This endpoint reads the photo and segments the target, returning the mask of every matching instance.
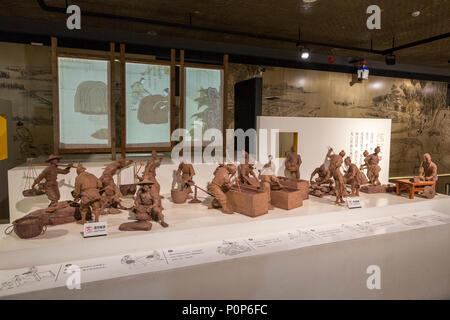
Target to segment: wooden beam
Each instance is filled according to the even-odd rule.
[[[226,131],[227,125],[228,103],[228,87],[229,65],[229,56],[230,55],[226,54],[223,57],[223,67],[224,65],[223,74],[223,126],[222,130],[223,138],[223,155],[226,160]]]
[[[116,132],[115,128],[116,128],[115,124],[116,124],[115,118],[116,112],[115,107],[114,90],[115,68],[115,43],[110,41],[110,52],[109,75],[109,106],[110,110],[109,114],[110,120],[110,132],[111,154],[112,160],[116,160]]]
[[[53,120],[53,153],[58,155],[59,151],[59,142],[60,138],[59,125],[59,86],[58,67],[57,42],[58,42],[56,37],[51,37],[51,55],[52,77],[52,98]]]
[[[171,55],[170,76],[170,116],[170,136],[175,129],[175,121],[176,105],[175,96],[176,78],[175,74],[176,64],[176,51],[175,49],[171,49]],[[176,141],[171,141],[171,147],[172,149]]]
[[[126,70],[125,63],[125,44],[120,44],[120,52],[121,74],[121,85],[120,89],[121,95],[121,152],[122,156],[125,156],[126,150],[126,94],[126,85],[125,83],[126,79],[125,74]]]
[[[179,128],[184,128],[186,127],[185,118],[185,69],[184,54],[184,50],[180,50],[180,80],[179,84],[180,104],[180,117]]]

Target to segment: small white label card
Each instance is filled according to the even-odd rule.
[[[93,223],[85,223],[84,226],[83,233],[83,237],[87,238],[88,237],[104,236],[107,235],[107,223],[105,222],[95,222]]]
[[[360,198],[358,197],[347,197],[346,199],[348,208],[350,209],[355,208],[359,208],[363,207],[361,205]]]

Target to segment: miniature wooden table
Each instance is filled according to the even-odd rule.
[[[399,179],[401,180],[396,180],[396,191],[397,195],[400,195],[402,191],[406,190],[410,192],[409,198],[414,200],[414,196],[416,192],[423,191],[426,186],[432,186],[434,189],[435,183],[435,181],[428,181],[412,182],[408,179]]]

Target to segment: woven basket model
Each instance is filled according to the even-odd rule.
[[[37,217],[31,217],[27,216],[16,220],[12,224],[12,225],[8,227],[5,231],[6,234],[10,234],[13,230],[19,238],[26,239],[33,238],[38,236],[46,231],[46,226],[44,222],[41,218]]]

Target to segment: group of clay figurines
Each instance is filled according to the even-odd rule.
[[[85,167],[80,163],[75,167],[71,163],[63,169],[58,168],[61,157],[52,155],[45,161],[49,164],[34,181],[32,188],[38,185],[42,187],[50,201],[49,210],[56,209],[60,196],[57,181],[57,174],[69,174],[70,168],[76,168],[77,174],[75,181],[75,187],[72,193],[75,202],[80,202],[81,219],[77,222],[81,224],[86,223],[86,216],[89,211],[93,214],[97,223],[101,214],[108,214],[120,213],[120,209],[133,209],[136,221],[121,224],[119,229],[123,231],[151,230],[151,220],[161,223],[162,228],[169,225],[164,221],[163,208],[161,203],[160,186],[156,178],[156,170],[161,164],[162,158],[157,158],[157,154],[154,150],[145,167],[144,173],[140,176],[136,175],[138,188],[135,198],[134,207],[126,208],[121,204],[120,191],[113,178],[117,171],[130,165],[133,161],[128,161],[123,157],[107,165],[100,178],[86,171]],[[358,196],[361,185],[368,184],[375,186],[380,185],[379,176],[380,169],[379,160],[380,147],[376,147],[373,154],[364,151],[364,164],[359,168],[352,162],[350,157],[345,157],[345,151],[335,154],[332,148],[328,150],[323,163],[312,172],[310,179],[310,194],[321,197],[325,194],[332,194],[336,196],[335,204],[344,203],[344,196]],[[208,208],[220,208],[223,213],[234,213],[227,199],[227,192],[236,184],[252,186],[260,191],[268,193],[268,209],[274,209],[271,203],[270,190],[276,190],[281,188],[281,183],[275,173],[275,166],[269,154],[269,159],[256,176],[254,164],[250,161],[248,153],[244,151],[244,162],[237,166],[231,163],[219,165],[214,172],[214,178],[208,185],[206,192],[214,197]],[[193,180],[195,173],[192,164],[181,161],[176,172],[176,179],[178,183],[178,190],[188,195],[193,192],[192,187],[198,188]],[[302,161],[294,145],[285,160],[286,176],[290,179],[300,181],[300,168]],[[437,181],[437,166],[431,161],[431,157],[427,152],[420,167],[419,179],[425,181]],[[346,184],[351,186],[351,194],[346,193]],[[344,162],[346,167],[343,174],[340,169]],[[367,178],[362,171],[367,169]],[[237,177],[231,180],[237,172]]]
[[[94,174],[87,172],[85,167],[80,163],[75,167],[71,163],[63,169],[58,168],[61,157],[52,155],[45,161],[49,164],[34,181],[32,189],[40,183],[50,201],[49,210],[56,210],[60,196],[57,181],[57,174],[68,174],[71,167],[76,168],[77,172],[74,189],[72,193],[75,202],[80,202],[80,209],[81,219],[77,222],[81,224],[86,223],[86,218],[89,211],[95,216],[95,222],[98,222],[101,214],[111,214],[120,213],[120,209],[131,209],[125,207],[121,204],[120,191],[113,178],[117,171],[130,165],[134,161],[130,160],[128,161],[123,157],[107,165],[99,179]],[[164,221],[163,208],[161,204],[160,187],[156,179],[156,168],[160,166],[161,162],[161,158],[157,159],[157,153],[153,152],[145,167],[144,173],[140,176],[135,176],[139,181],[137,183],[140,187],[136,194],[134,206],[131,208],[135,215],[137,222],[130,222],[122,224],[119,229],[123,231],[146,230],[150,230],[151,226],[150,219],[160,223],[162,227],[168,227],[168,224]],[[42,179],[46,182],[41,183]]]

